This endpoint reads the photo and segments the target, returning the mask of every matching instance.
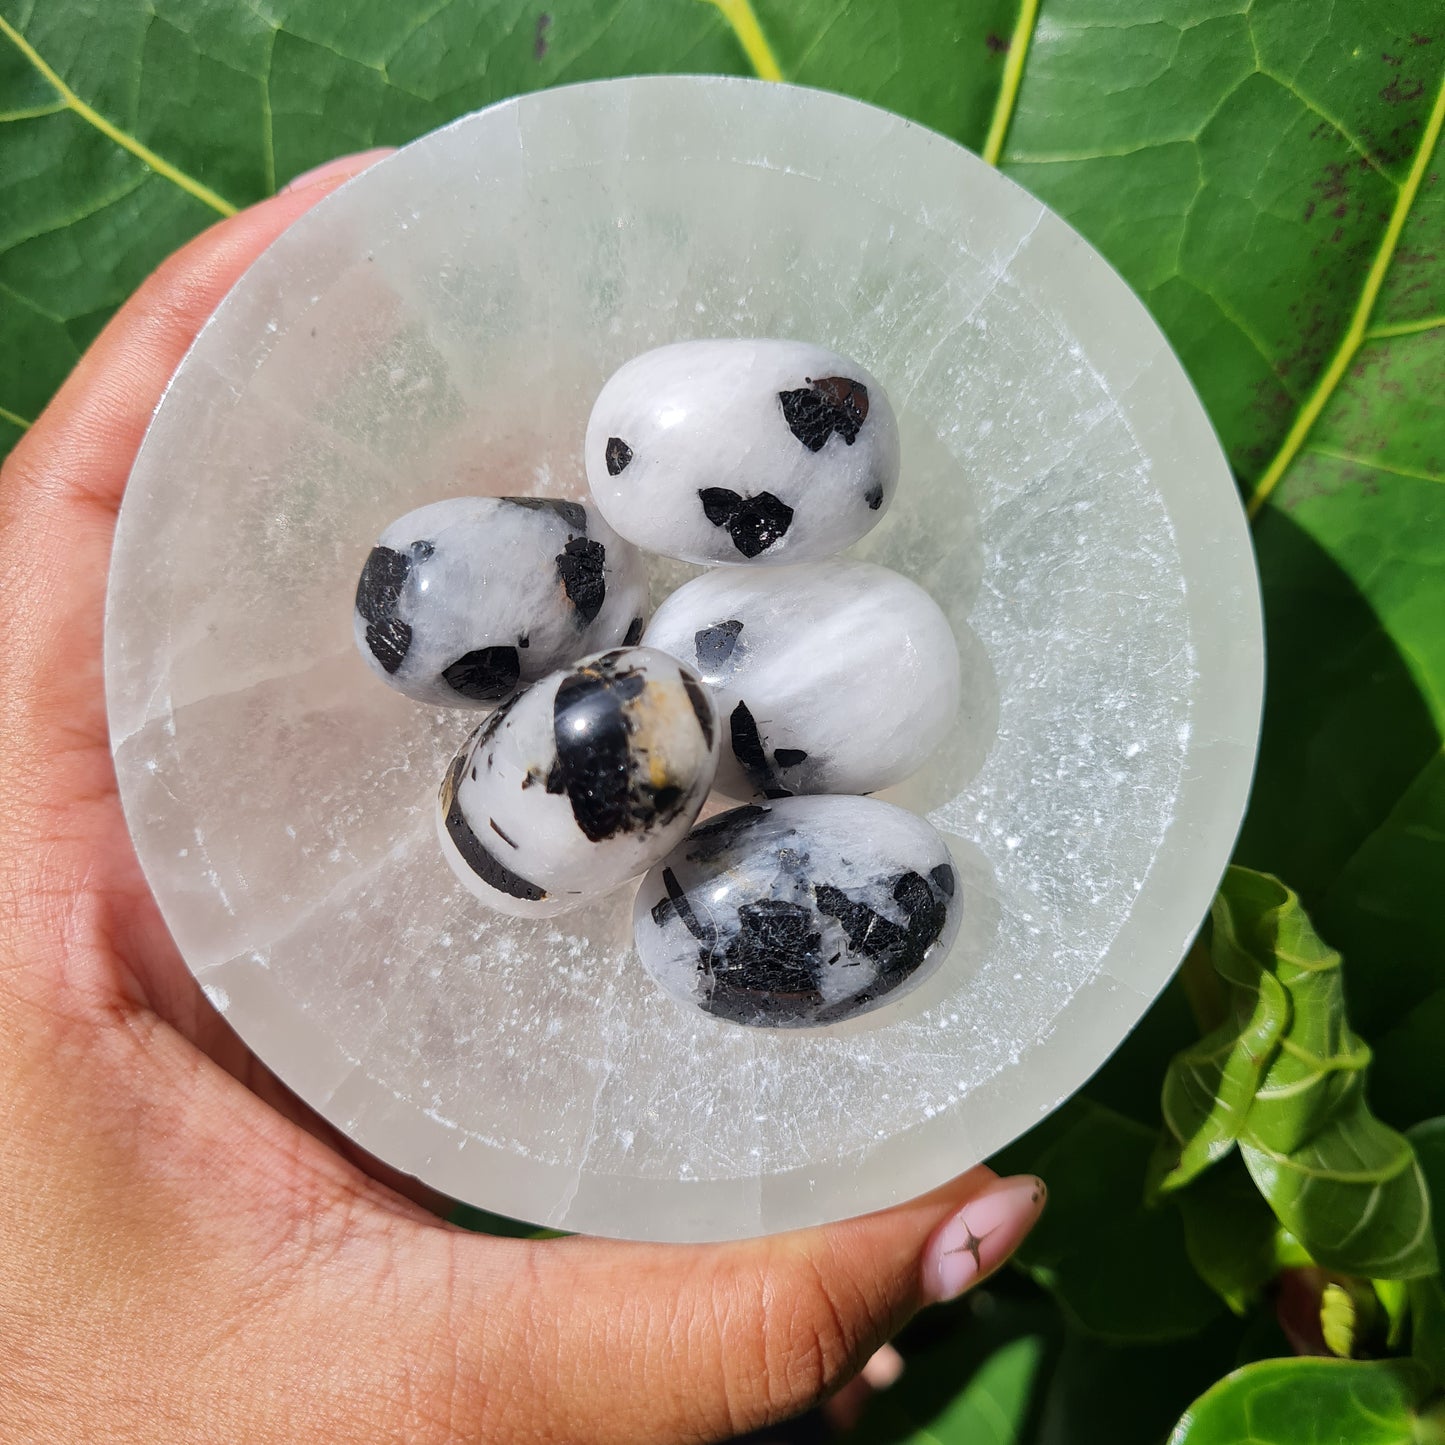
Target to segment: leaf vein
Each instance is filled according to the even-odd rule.
[[[260,77],[263,171],[265,187],[268,193],[274,193],[276,188],[276,173],[274,139],[274,125],[271,89],[275,50],[279,27],[272,26],[267,45],[264,70]]]
[[[1369,341],[1411,335],[1445,327],[1445,316],[1431,316],[1423,318],[1373,327],[1366,333],[1365,340]]]
[[[1380,458],[1364,456],[1312,443],[1304,451],[1348,464],[1370,468],[1401,477],[1445,484],[1445,477],[1419,469],[1408,468],[1387,462]]]
[[[157,154],[137,138],[129,134],[97,112],[77,95],[19,31],[14,28],[4,16],[0,16],[0,30],[53,88],[67,107],[83,121],[129,152],[149,168],[223,216],[235,215],[237,207],[203,184]]]
[[[51,311],[2,280],[0,280],[0,291],[12,297],[19,303],[45,319],[63,327],[69,324],[69,319]]]
[[[757,77],[766,80],[783,80],[783,73],[765,33],[749,0],[705,0],[719,11],[736,38]]]
[[[1401,183],[1383,169],[1371,152],[1343,123],[1298,89],[1294,83],[1261,65],[1257,65],[1258,73],[1281,87],[1307,110],[1329,125],[1365,162],[1394,188],[1399,189]]]
[[[20,109],[8,112],[0,112],[0,123],[13,122],[43,117],[63,112],[70,108],[63,100],[59,100],[53,104]]]
[[[1247,505],[1248,516],[1255,519],[1303,446],[1313,426],[1345,374],[1365,336],[1372,313],[1445,122],[1445,75],[1441,84],[1409,172],[1402,186],[1349,324],[1331,360],[1267,469],[1262,475]]]

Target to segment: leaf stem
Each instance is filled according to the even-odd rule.
[[[1017,22],[1010,40],[998,98],[981,155],[986,163],[997,166],[1016,106],[1025,62],[1038,17],[1039,0],[1022,0]]]
[[[22,430],[28,429],[33,423],[18,414],[0,405],[0,421],[6,422]]]
[[[1348,327],[1330,363],[1285,438],[1284,442],[1257,484],[1246,509],[1251,520],[1256,517],[1305,442],[1307,436],[1351,364],[1366,335],[1372,313],[1407,220],[1428,168],[1445,122],[1445,77],[1441,84],[1414,159],[1401,189]]]

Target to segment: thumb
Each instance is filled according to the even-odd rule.
[[[493,1242],[454,1236],[450,1318],[472,1321],[452,1356],[463,1377],[452,1382],[452,1400],[472,1398],[477,1437],[487,1440],[487,1404],[505,1356],[533,1361],[525,1404],[508,1390],[508,1422],[517,1438],[637,1444],[719,1440],[787,1418],[839,1387],[922,1306],[956,1297],[1001,1266],[1043,1211],[1045,1186],[1032,1175],[1001,1179],[982,1167],[917,1200],[879,1213],[789,1234],[712,1247],[636,1245],[578,1238],[533,1245],[527,1269],[509,1279],[506,1311],[496,1310],[496,1279],[477,1278],[475,1296],[456,1285]]]

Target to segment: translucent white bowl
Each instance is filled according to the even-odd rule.
[[[739,79],[645,78],[551,90],[506,102],[419,141],[330,196],[270,248],[230,295],[181,367],[141,450],[121,515],[108,600],[107,683],[116,767],[135,844],[180,949],[215,1005],[285,1082],[365,1148],[442,1190],[483,1207],[572,1231],[698,1241],[780,1230],[879,1208],[932,1187],[1007,1143],[1086,1079],[1131,1028],[1175,968],[1227,860],[1251,778],[1261,692],[1261,618],[1250,545],[1228,468],[1197,399],[1163,337],[1124,283],[1069,227],[973,155],[903,119],[833,95]],[[821,1032],[748,1030],[683,1009],[655,989],[632,954],[629,888],[586,912],[536,924],[491,915],[457,885],[435,845],[432,802],[445,763],[476,718],[426,710],[376,684],[351,643],[351,592],[371,540],[390,517],[442,496],[470,492],[584,495],[579,447],[593,394],[621,360],[664,341],[711,334],[805,337],[856,357],[886,384],[902,421],[904,476],[897,504],[856,553],[900,569],[933,591],[960,636],[967,702],[956,733],[926,772],[886,795],[927,814],[949,837],[965,884],[966,921],[950,957],[929,983],[897,1005]],[[692,569],[658,563],[657,597]]]

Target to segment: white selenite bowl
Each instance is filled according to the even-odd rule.
[[[107,602],[107,696],[120,790],[140,858],[179,948],[210,999],[283,1081],[368,1151],[463,1201],[566,1230],[653,1240],[712,1240],[777,1231],[877,1209],[933,1187],[1009,1142],[1080,1085],[1120,1042],[1176,968],[1227,862],[1251,778],[1262,692],[1261,617],[1251,547],[1227,464],[1192,388],[1158,328],[1115,272],[1065,223],[967,151],[894,115],[828,93],[730,78],[640,78],[517,97],[420,140],[327,197],[275,243],[229,295],[184,362],[148,431],[121,511]],[[425,708],[377,684],[351,640],[354,583],[373,538],[395,515],[454,493],[585,495],[581,445],[593,396],[621,361],[666,341],[729,335],[806,338],[854,357],[885,384],[900,419],[904,472],[896,504],[853,554],[897,568],[933,593],[959,634],[965,701],[957,731],[923,773],[882,795],[924,813],[948,838],[963,880],[965,920],[949,957],[928,982],[895,1005],[819,1032],[746,1029],[678,1006],[639,967],[629,931],[633,885],[574,915],[526,923],[490,913],[456,882],[437,846],[432,810],[440,776],[477,716]],[[657,561],[653,603],[696,569]]]

